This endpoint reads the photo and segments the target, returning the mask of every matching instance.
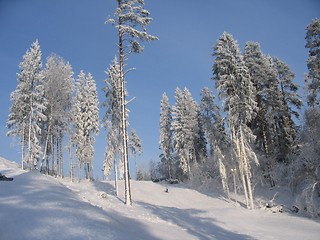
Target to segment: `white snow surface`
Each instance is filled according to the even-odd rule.
[[[35,171],[28,172],[18,168],[17,164],[0,158],[0,172],[8,177],[14,177],[13,181],[0,181],[0,240],[32,240],[43,239],[47,240],[60,239],[76,240],[87,239],[97,240],[128,239],[185,239],[217,239],[221,240],[238,239],[302,239],[307,240],[320,239],[320,223],[314,220],[288,213],[273,213],[265,209],[248,210],[230,202],[218,195],[203,194],[180,185],[168,185],[169,193],[164,192],[167,185],[159,183],[131,181],[132,190],[133,206],[126,206],[123,202],[123,182],[119,183],[120,196],[116,197],[114,193],[113,182],[85,181],[71,183],[69,178],[60,179],[49,176],[43,175]]]

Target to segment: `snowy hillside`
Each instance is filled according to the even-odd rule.
[[[214,197],[205,195],[193,190],[187,189],[180,185],[169,186],[169,193],[164,192],[165,185],[158,183],[132,181],[133,206],[127,206],[122,203],[123,196],[115,197],[113,191],[112,182],[90,182],[72,183],[67,179],[58,179],[35,172],[28,172],[20,170],[16,164],[0,158],[0,172],[8,177],[14,177],[13,181],[0,181],[0,240],[66,239],[70,240],[93,239],[213,239],[319,239],[320,233],[320,223],[304,218],[284,213],[276,213],[263,209],[250,211],[230,203],[218,196]],[[123,186],[120,185],[120,193]]]

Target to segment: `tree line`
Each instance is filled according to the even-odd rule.
[[[17,79],[18,83],[16,89],[11,93],[10,97],[12,104],[9,111],[7,126],[9,130],[7,135],[19,137],[21,145],[21,167],[29,169],[38,169],[48,174],[55,175],[63,177],[63,158],[64,138],[66,137],[70,140],[66,140],[70,158],[70,174],[72,177],[74,168],[72,159],[74,153],[78,161],[76,168],[79,176],[79,169],[83,167],[85,170],[85,177],[92,180],[92,164],[94,152],[93,145],[95,141],[95,137],[99,131],[98,108],[98,96],[95,81],[90,73],[86,74],[82,71],[78,75],[77,79],[74,79],[71,65],[58,55],[53,54],[48,57],[44,69],[42,67],[42,53],[37,39],[26,52],[21,63],[19,64],[20,72]],[[72,150],[74,146],[76,151]]]
[[[105,177],[109,176],[113,167],[114,171],[116,194],[118,194],[117,178],[125,180],[125,204],[132,204],[131,196],[128,154],[132,155],[134,159],[136,154],[142,154],[142,146],[140,138],[134,129],[128,132],[128,123],[127,94],[125,76],[131,69],[127,69],[126,61],[130,53],[142,53],[144,48],[141,42],[158,40],[158,38],[147,33],[146,28],[151,21],[150,14],[144,7],[144,0],[117,0],[117,7],[113,18],[109,18],[106,22],[112,24],[115,28],[119,37],[118,48],[118,57],[115,57],[106,72],[107,76],[103,90],[105,95],[105,101],[100,105],[106,109],[101,125],[99,122],[99,108],[98,95],[95,82],[92,75],[80,71],[78,78],[74,79],[71,65],[61,57],[54,54],[48,57],[44,70],[42,66],[42,53],[37,39],[23,57],[17,79],[18,83],[16,89],[12,92],[10,97],[12,104],[9,111],[7,126],[9,130],[7,135],[19,137],[21,146],[21,168],[38,169],[46,173],[63,177],[63,168],[64,164],[63,149],[66,145],[69,153],[70,174],[72,180],[75,168],[79,179],[80,177],[80,169],[83,167],[86,179],[93,179],[93,163],[95,138],[99,132],[101,126],[105,128],[107,132],[106,139],[107,143],[103,168]],[[73,157],[77,160],[74,168]]]
[[[187,88],[182,89],[176,88],[174,96],[175,104],[171,106],[167,95],[163,93],[160,110],[160,162],[153,167],[151,177],[192,181],[200,184],[219,179],[227,197],[231,190],[244,192],[248,208],[253,208],[254,186],[258,181],[273,188],[276,184],[286,184],[301,197],[299,201],[307,205],[310,213],[318,211],[317,201],[320,195],[319,178],[319,127],[320,105],[319,94],[320,83],[319,76],[319,48],[320,22],[316,18],[307,26],[306,47],[309,51],[307,65],[309,72],[306,76],[307,98],[308,107],[304,114],[304,122],[302,126],[298,126],[299,111],[303,104],[298,92],[298,87],[293,81],[295,77],[287,64],[278,58],[263,53],[258,42],[247,42],[242,54],[236,41],[231,34],[224,32],[214,45],[213,56],[212,79],[221,104],[217,104],[217,98],[209,88],[202,89],[200,104],[196,102]],[[42,53],[37,39],[27,51],[19,65],[20,71],[17,76],[17,86],[10,96],[12,104],[10,108],[7,125],[8,135],[18,137],[21,145],[21,168],[38,169],[46,173],[63,177],[64,160],[63,156],[64,148],[68,148],[71,180],[76,168],[78,177],[82,167],[86,178],[92,179],[92,166],[95,138],[100,130],[98,93],[92,74],[81,71],[75,80],[71,65],[61,57],[53,54],[48,57],[44,69],[42,65]],[[108,20],[115,28],[119,37],[118,53],[106,71],[107,76],[104,89],[105,101],[99,105],[105,109],[101,126],[107,130],[105,159],[103,167],[105,177],[114,171],[116,193],[118,192],[117,179],[122,177],[125,181],[125,204],[132,204],[131,195],[128,156],[142,153],[142,145],[137,133],[132,129],[128,133],[127,91],[125,85],[125,77],[130,70],[125,63],[130,53],[141,53],[144,49],[140,42],[157,40],[157,37],[151,35],[146,32],[147,25],[151,22],[150,13],[143,8],[144,0],[117,0],[118,5],[114,17]],[[142,173],[138,171],[136,175],[140,177]]]
[[[302,126],[297,125],[300,110],[303,105],[302,99],[298,93],[299,86],[294,83],[295,76],[288,65],[277,57],[272,57],[262,52],[260,44],[256,42],[247,41],[242,54],[237,42],[231,34],[224,32],[214,45],[213,56],[212,79],[221,104],[217,105],[217,99],[207,86],[201,92],[201,100],[199,104],[195,101],[187,88],[181,89],[177,88],[174,95],[175,103],[171,107],[168,96],[164,92],[160,105],[160,148],[162,152],[159,163],[153,166],[151,172],[151,178],[162,178],[195,181],[199,184],[215,179],[220,179],[224,191],[229,197],[229,189],[240,191],[244,194],[248,208],[253,208],[253,188],[258,183],[271,187],[281,184],[289,185],[298,197],[297,201],[306,206],[309,213],[319,214],[320,180],[319,171],[320,167],[318,146],[320,138],[315,135],[319,133],[319,97],[320,81],[319,77],[320,55],[320,21],[316,18],[307,26],[306,47],[309,51],[309,57],[307,61],[309,72],[305,78],[308,108],[304,113],[304,122]]]

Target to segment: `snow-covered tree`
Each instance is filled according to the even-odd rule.
[[[215,101],[215,97],[208,87],[204,87],[201,92],[201,101],[200,106],[203,123],[206,134],[210,148],[210,155],[214,152],[216,147],[218,147],[224,151],[226,150],[229,141],[225,129],[224,120],[220,114],[220,110],[218,106]]]
[[[93,179],[93,168],[94,148],[95,138],[99,132],[99,111],[98,104],[99,106],[98,95],[95,81],[92,77],[91,73],[88,73],[86,81],[86,89],[87,95],[85,103],[86,107],[86,111],[87,115],[85,119],[85,125],[86,133],[85,131],[86,138],[87,154],[85,164],[85,171],[88,178]]]
[[[252,209],[253,207],[252,176],[251,171],[250,160],[254,160],[257,165],[259,163],[250,145],[254,141],[254,136],[248,125],[254,116],[257,104],[255,98],[255,94],[254,87],[250,79],[249,71],[245,64],[238,45],[236,41],[231,34],[225,32],[218,40],[214,48],[214,56],[216,57],[213,68],[214,79],[216,83],[216,87],[219,92],[219,96],[222,100],[224,109],[228,114],[228,125],[231,131],[233,146],[237,158],[239,170],[248,207]]]
[[[106,140],[107,144],[106,149],[104,164],[104,176],[107,177],[111,174],[110,173],[113,165],[114,172],[116,193],[118,196],[118,186],[117,182],[118,178],[119,166],[124,166],[120,161],[124,159],[118,159],[121,154],[122,145],[121,116],[121,87],[120,70],[120,66],[117,58],[115,57],[112,63],[107,70],[106,73],[108,76],[105,81],[106,85],[103,89],[106,99],[102,106],[106,108],[106,112],[103,119],[103,125],[107,132]]]
[[[129,136],[129,141],[128,143],[131,155],[133,156],[135,165],[135,172],[137,176],[137,171],[136,154],[137,154],[141,155],[143,151],[142,144],[141,140],[138,135],[134,129],[131,129]]]
[[[76,82],[77,91],[76,95],[75,110],[76,119],[75,117],[75,124],[76,132],[75,137],[76,149],[76,153],[78,160],[78,170],[84,164],[85,176],[88,179],[93,179],[92,170],[94,153],[94,149],[95,137],[99,132],[98,105],[98,99],[95,81],[93,79],[90,73],[86,77],[84,72],[81,71]]]
[[[263,54],[260,48],[260,44],[255,42],[247,42],[245,46],[244,55],[245,63],[249,71],[251,80],[254,87],[254,93],[256,97],[257,105],[255,116],[250,123],[250,127],[256,137],[255,143],[261,154],[265,155],[265,161],[262,165],[264,169],[266,178],[269,179],[271,187],[275,185],[272,172],[274,167],[272,162],[273,153],[276,152],[274,144],[276,135],[276,117],[280,102],[276,78],[276,74],[268,57]]]
[[[171,180],[172,176],[173,164],[173,140],[172,119],[172,109],[169,103],[169,100],[165,92],[162,96],[162,99],[160,105],[160,138],[159,145],[160,143],[160,148],[162,151],[162,165],[163,163],[165,170],[166,168],[166,178]]]
[[[200,106],[203,123],[208,143],[210,148],[209,149],[210,156],[208,160],[214,162],[210,164],[206,164],[211,168],[205,170],[209,172],[213,172],[215,166],[218,166],[219,171],[222,182],[223,187],[226,193],[229,194],[228,181],[228,170],[232,166],[227,157],[229,144],[228,138],[226,132],[225,133],[224,121],[220,114],[219,106],[215,102],[215,97],[208,87],[202,88],[201,97],[201,101]]]
[[[300,97],[297,93],[298,87],[293,81],[294,77],[295,77],[294,73],[290,70],[289,66],[278,58],[273,58],[273,65],[276,73],[278,86],[280,98],[279,108],[277,113],[278,115],[278,128],[279,130],[277,135],[279,140],[277,141],[279,150],[278,159],[287,162],[289,156],[293,153],[296,148],[296,143],[297,127],[293,120],[294,117],[299,119],[299,113],[296,111],[301,108],[302,104]]]
[[[124,62],[128,53],[141,53],[144,49],[140,42],[143,41],[150,41],[157,40],[158,38],[147,33],[146,29],[152,19],[149,17],[150,13],[144,8],[144,0],[117,0],[118,6],[113,18],[108,19],[108,22],[112,24],[117,28],[119,40],[118,44],[119,52],[120,77],[121,86],[120,90],[121,96],[121,116],[122,142],[122,156],[124,167],[125,191],[125,204],[130,205],[132,204],[129,174],[128,151],[127,115],[126,104],[125,82],[124,78],[125,72],[124,68],[125,66]]]
[[[173,121],[172,125],[174,132],[174,146],[177,153],[179,157],[179,163],[183,174],[188,178],[190,178],[191,172],[191,165],[196,162],[196,156],[195,139],[198,139],[199,130],[198,119],[198,105],[193,99],[188,89],[186,88],[182,91],[177,87],[175,93],[175,98],[176,102],[173,108]]]
[[[299,138],[300,154],[295,156],[292,162],[292,173],[290,185],[295,196],[297,206],[308,214],[313,217],[319,217],[320,207],[320,167],[320,110],[316,107],[311,107],[305,111],[302,128]]]
[[[306,80],[308,92],[307,103],[312,107],[320,105],[320,48],[320,20],[316,18],[307,26],[307,31],[305,39],[306,39],[306,43],[305,47],[309,50],[309,57],[307,61],[307,66],[310,72],[306,76]]]
[[[41,123],[47,119],[44,113],[46,109],[47,100],[45,99],[43,81],[42,62],[41,57],[43,56],[37,39],[31,46],[24,56],[22,61],[19,65],[20,69],[20,73],[18,73],[18,84],[16,90],[12,92],[10,96],[12,103],[9,113],[8,121],[7,125],[10,130],[8,131],[8,135],[17,136],[21,139],[22,151],[22,169],[25,161],[28,168],[32,167],[37,168],[38,161],[41,154],[41,147],[40,143],[41,131]],[[25,146],[27,146],[27,155],[25,158]]]
[[[48,103],[46,112],[47,120],[44,125],[44,152],[42,160],[46,160],[46,171],[49,172],[49,166],[48,155],[51,154],[52,160],[52,173],[55,173],[55,166],[54,151],[56,151],[57,174],[63,177],[63,168],[62,145],[63,135],[70,129],[72,111],[71,113],[72,103],[73,79],[73,73],[71,65],[65,61],[62,57],[53,54],[47,58],[46,67],[44,71],[45,83],[44,81],[45,96],[48,101]],[[57,146],[55,150],[55,145]]]

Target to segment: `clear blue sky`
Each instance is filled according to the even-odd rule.
[[[145,8],[150,11],[153,21],[149,27],[149,32],[159,37],[159,41],[145,44],[145,53],[129,56],[128,66],[138,69],[127,76],[127,88],[131,97],[137,97],[129,106],[131,111],[129,120],[132,127],[136,130],[143,142],[144,153],[137,161],[158,160],[159,150],[159,111],[162,94],[166,92],[172,104],[174,103],[174,92],[176,87],[187,87],[198,102],[201,89],[206,86],[213,90],[215,85],[210,79],[212,75],[211,70],[213,62],[212,49],[216,41],[224,31],[231,33],[238,42],[242,50],[246,41],[255,41],[260,43],[263,52],[272,56],[276,56],[288,64],[296,75],[295,81],[302,87],[306,69],[307,50],[305,46],[305,29],[314,17],[320,18],[320,1],[316,0],[195,0],[145,0]],[[6,137],[6,122],[10,104],[9,95],[16,87],[16,77],[22,57],[35,39],[39,40],[43,55],[43,65],[51,52],[61,56],[72,65],[76,78],[82,68],[86,73],[91,72],[97,84],[100,102],[104,101],[104,96],[101,90],[104,86],[103,81],[106,77],[105,71],[117,53],[117,41],[116,30],[110,25],[104,23],[108,16],[112,16],[116,7],[116,0],[0,0],[0,73],[1,79],[0,96],[1,102],[0,125],[0,155],[11,160],[20,161],[20,147],[16,145],[12,138]],[[96,142],[95,167],[95,175],[100,175],[105,148],[105,134],[102,130]],[[105,110],[101,109],[101,116]],[[300,94],[304,95],[303,88]]]

